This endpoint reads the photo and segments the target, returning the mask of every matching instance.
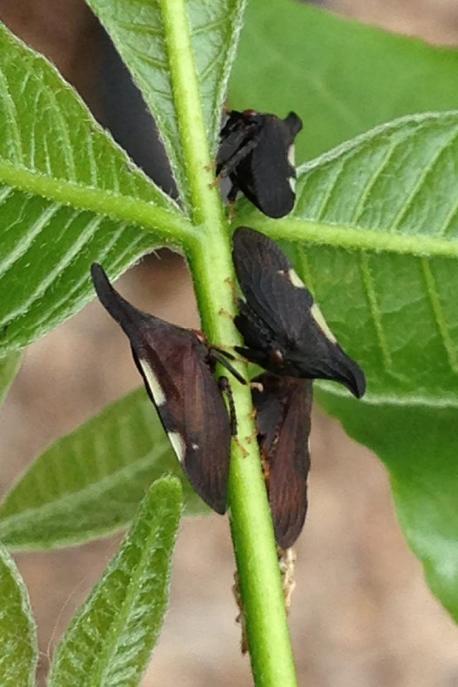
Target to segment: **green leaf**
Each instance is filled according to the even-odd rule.
[[[0,358],[0,405],[2,404],[17,373],[20,367],[21,361],[21,354],[18,352],[14,352],[3,358]]]
[[[192,136],[192,131],[180,131],[179,117],[177,113],[177,103],[188,84],[173,84],[173,62],[161,0],[136,0],[132,3],[121,0],[85,0],[105,27],[133,77],[158,125],[184,204],[189,201],[189,177],[197,170],[186,170],[187,163],[183,151],[181,137]],[[199,92],[211,153],[215,154],[226,87],[240,29],[245,0],[188,0],[186,6],[191,35],[192,50],[199,83]],[[181,23],[182,19],[177,8],[176,21]]]
[[[93,294],[88,274],[90,263],[95,260],[102,262],[112,275],[118,275],[143,254],[164,239],[168,231],[148,234],[133,224],[158,220],[158,226],[173,227],[180,218],[172,202],[136,168],[126,155],[96,123],[80,99],[49,63],[16,39],[0,24],[0,229],[0,349],[3,353],[24,346],[81,308]]]
[[[316,295],[331,323],[368,373],[370,397],[399,395],[444,402],[456,400],[458,392],[457,334],[458,328],[458,302],[455,297],[458,280],[458,112],[411,117],[377,129],[301,170],[294,227],[299,231],[303,221],[325,247],[310,247],[302,253],[302,266],[312,284],[321,275],[321,284],[316,283]]]
[[[0,683],[2,687],[32,687],[35,683],[35,676],[38,654],[36,627],[32,614],[26,588],[12,559],[3,546],[0,545]]]
[[[296,250],[296,267],[312,290],[341,344],[364,367],[368,382],[367,396],[360,402],[352,401],[338,385],[321,384],[324,407],[341,419],[351,435],[375,450],[389,467],[402,526],[415,552],[422,560],[434,592],[456,617],[458,612],[458,554],[458,517],[456,513],[458,486],[456,421],[458,402],[458,112],[414,116],[380,127],[303,167],[299,172],[298,197],[294,215],[284,220],[267,221],[252,214],[247,223],[258,224],[274,236],[303,242]]]
[[[458,481],[458,442],[456,438],[458,404],[440,407],[405,402],[402,398],[388,402],[372,404],[357,402],[349,398],[341,398],[320,390],[315,396],[327,411],[340,418],[344,427],[350,436],[371,448],[382,459],[389,471],[398,517],[411,548],[423,563],[427,580],[431,588],[458,623],[458,511],[457,507]]]
[[[355,356],[369,375],[368,397],[373,401],[381,397],[402,395],[442,403],[456,400],[458,392],[458,354],[455,343],[458,326],[458,301],[455,296],[458,285],[458,206],[456,192],[458,185],[458,112],[409,117],[376,129],[299,169],[296,207],[292,215],[282,220],[268,220],[250,211],[242,219],[252,226],[259,225],[274,236],[307,243],[307,249],[298,250],[298,266],[344,346]]]
[[[237,109],[251,108],[284,114],[291,110],[296,111],[304,120],[304,130],[298,138],[296,149],[299,160],[309,159],[376,125],[404,115],[420,112],[458,109],[458,90],[455,85],[458,69],[458,50],[431,46],[421,41],[399,36],[374,28],[336,17],[329,13],[292,0],[251,0],[248,6],[239,51],[230,82],[230,106]]]
[[[209,511],[186,480],[152,405],[142,388],[107,407],[102,413],[59,440],[43,453],[22,476],[0,507],[0,539],[12,549],[39,549],[76,544],[111,533],[130,522],[145,491],[151,482],[166,473],[173,473],[182,478],[187,512],[191,514],[203,514]]]
[[[181,508],[181,490],[179,481],[175,478],[164,478],[154,483],[145,497],[132,527],[116,557],[110,563],[100,581],[93,590],[88,600],[76,615],[58,648],[52,668],[49,683],[50,687],[67,687],[71,685],[84,685],[88,687],[132,687],[138,684],[160,631],[167,606],[170,578],[171,558],[179,524]]]

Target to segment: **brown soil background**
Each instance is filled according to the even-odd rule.
[[[453,623],[426,587],[420,565],[407,548],[396,521],[385,469],[370,452],[350,441],[337,423],[315,410],[312,435],[313,465],[310,483],[310,507],[307,525],[298,544],[297,585],[291,615],[291,626],[301,685],[313,687],[456,687],[458,683],[457,633]],[[125,340],[96,303],[31,347],[0,418],[0,488],[3,493],[20,471],[48,444],[139,383]],[[239,629],[234,621],[236,610],[231,592],[234,564],[226,519],[216,517],[184,520],[176,551],[170,607],[161,639],[141,685],[171,687],[250,686],[249,662],[239,654]],[[22,554],[15,557],[27,583],[39,628],[41,652],[40,679],[44,681],[49,655],[75,609],[79,606],[117,548],[120,536],[76,548],[49,553]],[[93,65],[99,54],[99,30],[80,0],[1,0],[0,17],[17,33],[56,62],[67,78],[79,88],[96,112],[99,107]],[[327,6],[361,20],[436,42],[456,44],[458,35],[458,4],[453,0],[335,0]],[[121,288],[137,305],[188,327],[198,322],[188,273],[179,258],[163,252],[160,259],[149,258],[122,280]]]

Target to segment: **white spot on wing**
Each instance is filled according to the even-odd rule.
[[[287,153],[289,165],[290,164],[293,168],[295,165],[295,148],[294,144],[291,144],[288,149],[288,155]]]
[[[291,268],[288,273],[289,279],[292,285],[296,288],[305,289],[305,285],[304,284],[296,272],[293,268]]]
[[[294,169],[295,167],[295,149],[294,144],[291,144],[288,149],[288,153],[287,155],[290,166]],[[293,176],[288,177],[288,182],[290,186],[292,192],[295,193],[296,185],[296,180],[295,175],[291,175]]]
[[[336,343],[336,339],[326,322],[322,313],[320,309],[315,302],[311,308],[311,313],[315,321],[326,336],[332,343]]]
[[[168,436],[171,443],[175,451],[180,462],[184,461],[186,450],[186,446],[184,441],[182,437],[179,433],[175,432],[168,432]]]
[[[140,364],[143,371],[145,375],[147,383],[156,404],[159,407],[165,404],[166,398],[162,388],[156,376],[146,361],[140,359]]]

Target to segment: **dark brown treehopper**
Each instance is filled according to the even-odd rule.
[[[332,334],[310,292],[303,283],[284,254],[275,242],[255,230],[240,226],[234,233],[233,244],[233,258],[239,284],[245,299],[239,301],[240,314],[235,318],[235,323],[244,338],[245,347],[236,347],[236,351],[249,360],[277,375],[312,379],[325,379],[339,382],[347,387],[358,399],[365,393],[365,376],[359,365],[345,353]]]
[[[268,373],[264,373],[253,380],[252,395],[257,414],[256,419],[258,439],[265,475],[276,540],[280,548],[287,549],[293,545],[303,528],[307,509],[307,478],[310,466],[309,437],[311,424],[312,380],[287,377],[282,377]]]
[[[284,120],[272,114],[260,113],[253,110],[246,110],[242,112],[233,111],[229,113],[227,121],[221,131],[216,171],[218,176],[228,176],[232,185],[228,195],[228,201],[234,201],[239,190],[262,212],[272,218],[278,218],[287,215],[293,208],[295,200],[295,184],[296,174],[294,160],[294,139],[302,128],[302,120],[292,111]]]
[[[219,384],[213,375],[216,363],[221,363],[234,374],[240,382],[246,383],[227,361],[228,354],[207,344],[201,333],[176,326],[137,309],[120,296],[110,283],[102,267],[94,263],[90,269],[97,296],[110,315],[115,319],[129,338],[135,362],[144,382],[148,394],[155,406],[177,456],[195,490],[212,509],[222,514],[226,511],[227,488],[230,454],[231,427],[235,427],[235,417],[230,421]],[[226,379],[224,386],[226,393],[229,387]]]

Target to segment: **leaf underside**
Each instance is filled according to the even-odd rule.
[[[458,276],[458,112],[437,115],[424,115],[406,119],[371,132],[318,162],[300,170],[297,202],[292,221],[316,222],[316,234],[326,240],[326,233],[355,230],[356,236],[352,245],[341,247],[332,238],[326,246],[310,246],[298,250],[299,260],[305,278],[311,285],[331,324],[339,333],[339,338],[362,365],[368,376],[368,396],[372,402],[380,397],[427,399],[432,403],[456,402],[458,398],[458,301],[455,296]]]
[[[88,268],[93,261],[100,261],[112,275],[118,275],[156,244],[154,236],[139,230],[129,222],[112,219],[104,215],[118,199],[146,203],[174,213],[172,202],[136,168],[127,156],[97,124],[75,92],[46,60],[29,49],[0,24],[0,132],[0,212],[2,220],[0,230],[0,349],[3,353],[26,345],[81,308],[93,295]]]
[[[55,443],[37,459],[13,488],[0,506],[0,539],[12,549],[39,549],[78,544],[97,537],[104,536],[125,526],[130,522],[145,491],[154,480],[166,473],[175,474],[182,479],[187,514],[205,514],[209,511],[187,482],[153,407],[144,390],[140,389],[107,407],[103,412]]]

